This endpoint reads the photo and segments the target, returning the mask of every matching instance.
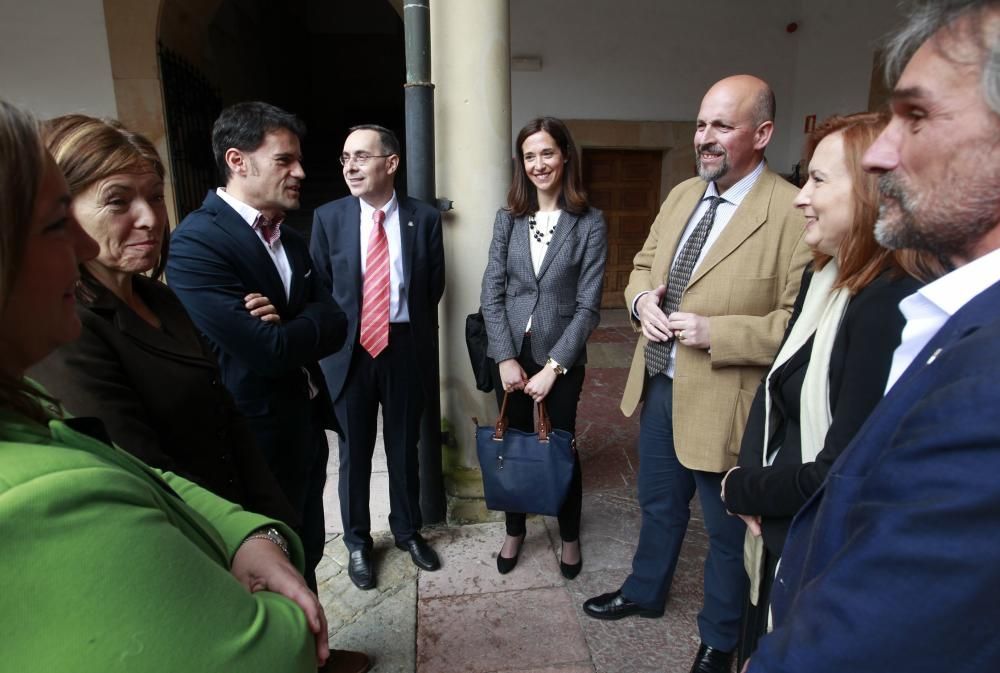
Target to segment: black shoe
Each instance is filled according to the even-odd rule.
[[[583,610],[589,616],[597,619],[610,620],[615,620],[635,615],[642,617],[653,618],[662,617],[663,610],[657,611],[644,608],[624,597],[620,590],[615,592],[603,594],[588,600],[583,604]]]
[[[708,646],[702,641],[691,669],[690,673],[731,673],[733,655],[732,651],[724,651]]]
[[[414,564],[423,569],[429,571],[434,571],[440,569],[440,561],[437,555],[434,551],[420,535],[419,533],[415,533],[410,539],[402,542],[396,542],[395,546],[399,549],[409,552],[412,560]]]
[[[563,577],[570,580],[574,579],[580,572],[582,568],[582,551],[581,549],[580,559],[576,564],[569,564],[565,563],[560,559],[560,571]],[[565,546],[566,542],[563,542],[563,546]]]
[[[353,550],[349,552],[348,574],[353,583],[360,589],[365,590],[371,589],[375,587],[375,579],[371,556],[371,552],[366,549]]]
[[[329,658],[326,664],[322,667],[318,669],[318,673],[367,673],[371,668],[371,660],[367,655],[361,652],[344,650],[331,649]]]
[[[516,566],[518,561],[520,552],[524,542],[525,534],[523,533],[519,536],[521,541],[518,546],[518,550],[512,558],[503,557],[501,554],[502,550],[498,552],[497,559],[497,569],[500,574],[506,574],[513,570]]]

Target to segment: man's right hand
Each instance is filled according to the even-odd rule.
[[[655,289],[642,295],[636,302],[636,313],[640,321],[643,335],[651,341],[658,342],[669,341],[672,337],[672,333],[667,325],[668,321],[665,313],[661,310],[660,305],[666,291],[666,285],[660,285]]]

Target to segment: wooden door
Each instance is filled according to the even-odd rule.
[[[662,155],[661,151],[631,150],[584,149],[582,159],[584,183],[592,205],[603,211],[608,227],[608,254],[601,308],[620,308],[624,306],[623,293],[633,266],[633,258],[643,245],[660,204],[659,192]]]

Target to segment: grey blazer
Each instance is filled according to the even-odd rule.
[[[515,217],[505,208],[497,212],[481,293],[481,304],[488,337],[488,355],[498,362],[517,357],[521,349],[528,320],[532,316],[531,356],[536,363],[543,364],[550,357],[566,368],[586,363],[586,341],[600,321],[599,313],[607,251],[606,225],[601,211],[591,208],[580,217],[563,211],[537,277],[532,266],[527,216]]]

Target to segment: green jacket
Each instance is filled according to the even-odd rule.
[[[302,568],[302,549],[298,538],[284,524],[250,513],[171,473],[159,473],[126,453],[72,428],[89,419],[51,420],[47,428],[6,410],[0,412],[0,673],[42,671],[175,673],[179,671],[299,672],[315,671],[314,640],[301,609],[285,597],[269,592],[249,593],[229,572],[230,561],[241,542],[252,530],[271,523],[289,539],[293,562]]]

